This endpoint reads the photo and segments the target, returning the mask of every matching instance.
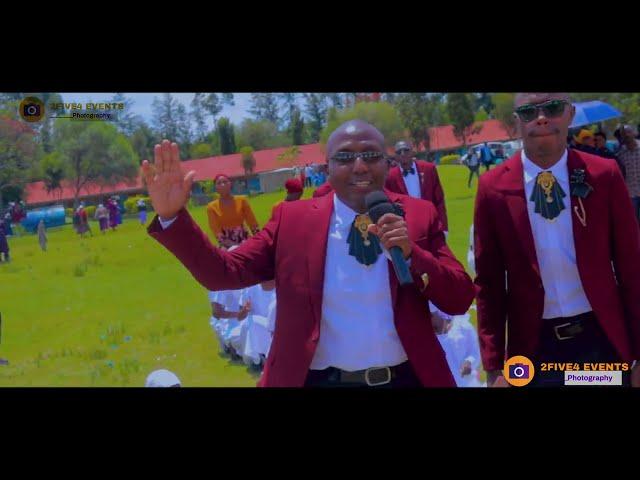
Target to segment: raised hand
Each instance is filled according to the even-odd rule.
[[[195,171],[190,171],[185,175],[181,166],[178,144],[163,140],[162,144],[154,146],[154,161],[152,165],[147,159],[142,162],[141,173],[145,181],[153,207],[162,220],[167,220],[174,218],[180,209],[186,205],[195,176]]]

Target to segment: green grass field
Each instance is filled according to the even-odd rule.
[[[134,217],[126,219],[117,231],[101,235],[96,222],[92,222],[94,237],[79,238],[70,225],[48,230],[48,252],[42,252],[35,235],[9,238],[12,262],[0,265],[0,310],[3,322],[0,357],[9,360],[9,365],[0,366],[0,386],[143,386],[146,377],[153,369],[166,368],[175,372],[186,386],[254,386],[258,376],[239,363],[234,363],[220,354],[217,341],[209,325],[210,309],[206,290],[194,281],[178,261],[146,233],[146,229]],[[476,184],[469,190],[466,184],[468,170],[461,166],[440,166],[438,170],[444,187],[449,218],[449,244],[460,261],[465,265]],[[273,204],[284,197],[283,191],[251,198],[251,203],[261,226],[268,218]],[[189,210],[203,229],[208,232],[205,206]],[[306,190],[304,198],[311,196],[311,190]]]

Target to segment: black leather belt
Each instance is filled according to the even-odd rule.
[[[543,329],[543,335],[547,336],[559,341],[569,340],[574,338],[597,326],[597,321],[592,311],[572,317],[552,319],[543,319],[544,326]]]
[[[410,371],[411,367],[408,361],[399,365],[391,367],[375,367],[351,372],[332,367],[322,370],[310,370],[308,375],[316,378],[321,378],[331,382],[343,384],[374,386],[379,386],[387,384]]]

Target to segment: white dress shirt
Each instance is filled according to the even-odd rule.
[[[354,371],[373,367],[394,366],[402,363],[408,359],[395,328],[389,280],[388,264],[385,255],[380,255],[375,264],[368,266],[362,265],[353,257],[348,254],[347,238],[356,213],[342,202],[334,194],[334,208],[330,222],[325,265],[320,336],[310,368],[318,370],[333,367],[348,371]]]
[[[421,188],[419,178],[419,172],[416,163],[412,162],[411,168],[413,168],[415,173],[404,176],[402,166],[400,166],[400,171],[407,190],[409,196],[416,198],[421,198]]]
[[[523,149],[522,156],[526,201],[541,277],[545,292],[543,318],[570,317],[593,310],[584,292],[577,267],[572,223],[574,220],[571,209],[569,179],[566,149],[560,160],[549,169],[566,194],[564,199],[565,208],[554,221],[550,221],[535,212],[535,204],[530,200],[538,173],[543,170],[528,159]]]

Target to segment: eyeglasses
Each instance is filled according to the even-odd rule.
[[[397,150],[396,149],[396,154],[401,154],[410,152],[410,149],[408,148],[401,148]]]
[[[353,163],[355,159],[359,157],[363,159],[367,164],[374,164],[381,160],[384,156],[384,152],[374,151],[367,152],[338,152],[331,158],[338,163],[342,164],[346,164]]]
[[[531,104],[523,105],[515,109],[515,112],[522,122],[528,123],[538,118],[541,110],[546,118],[557,118],[563,115],[568,104],[568,102],[561,100],[552,100],[538,104]]]

